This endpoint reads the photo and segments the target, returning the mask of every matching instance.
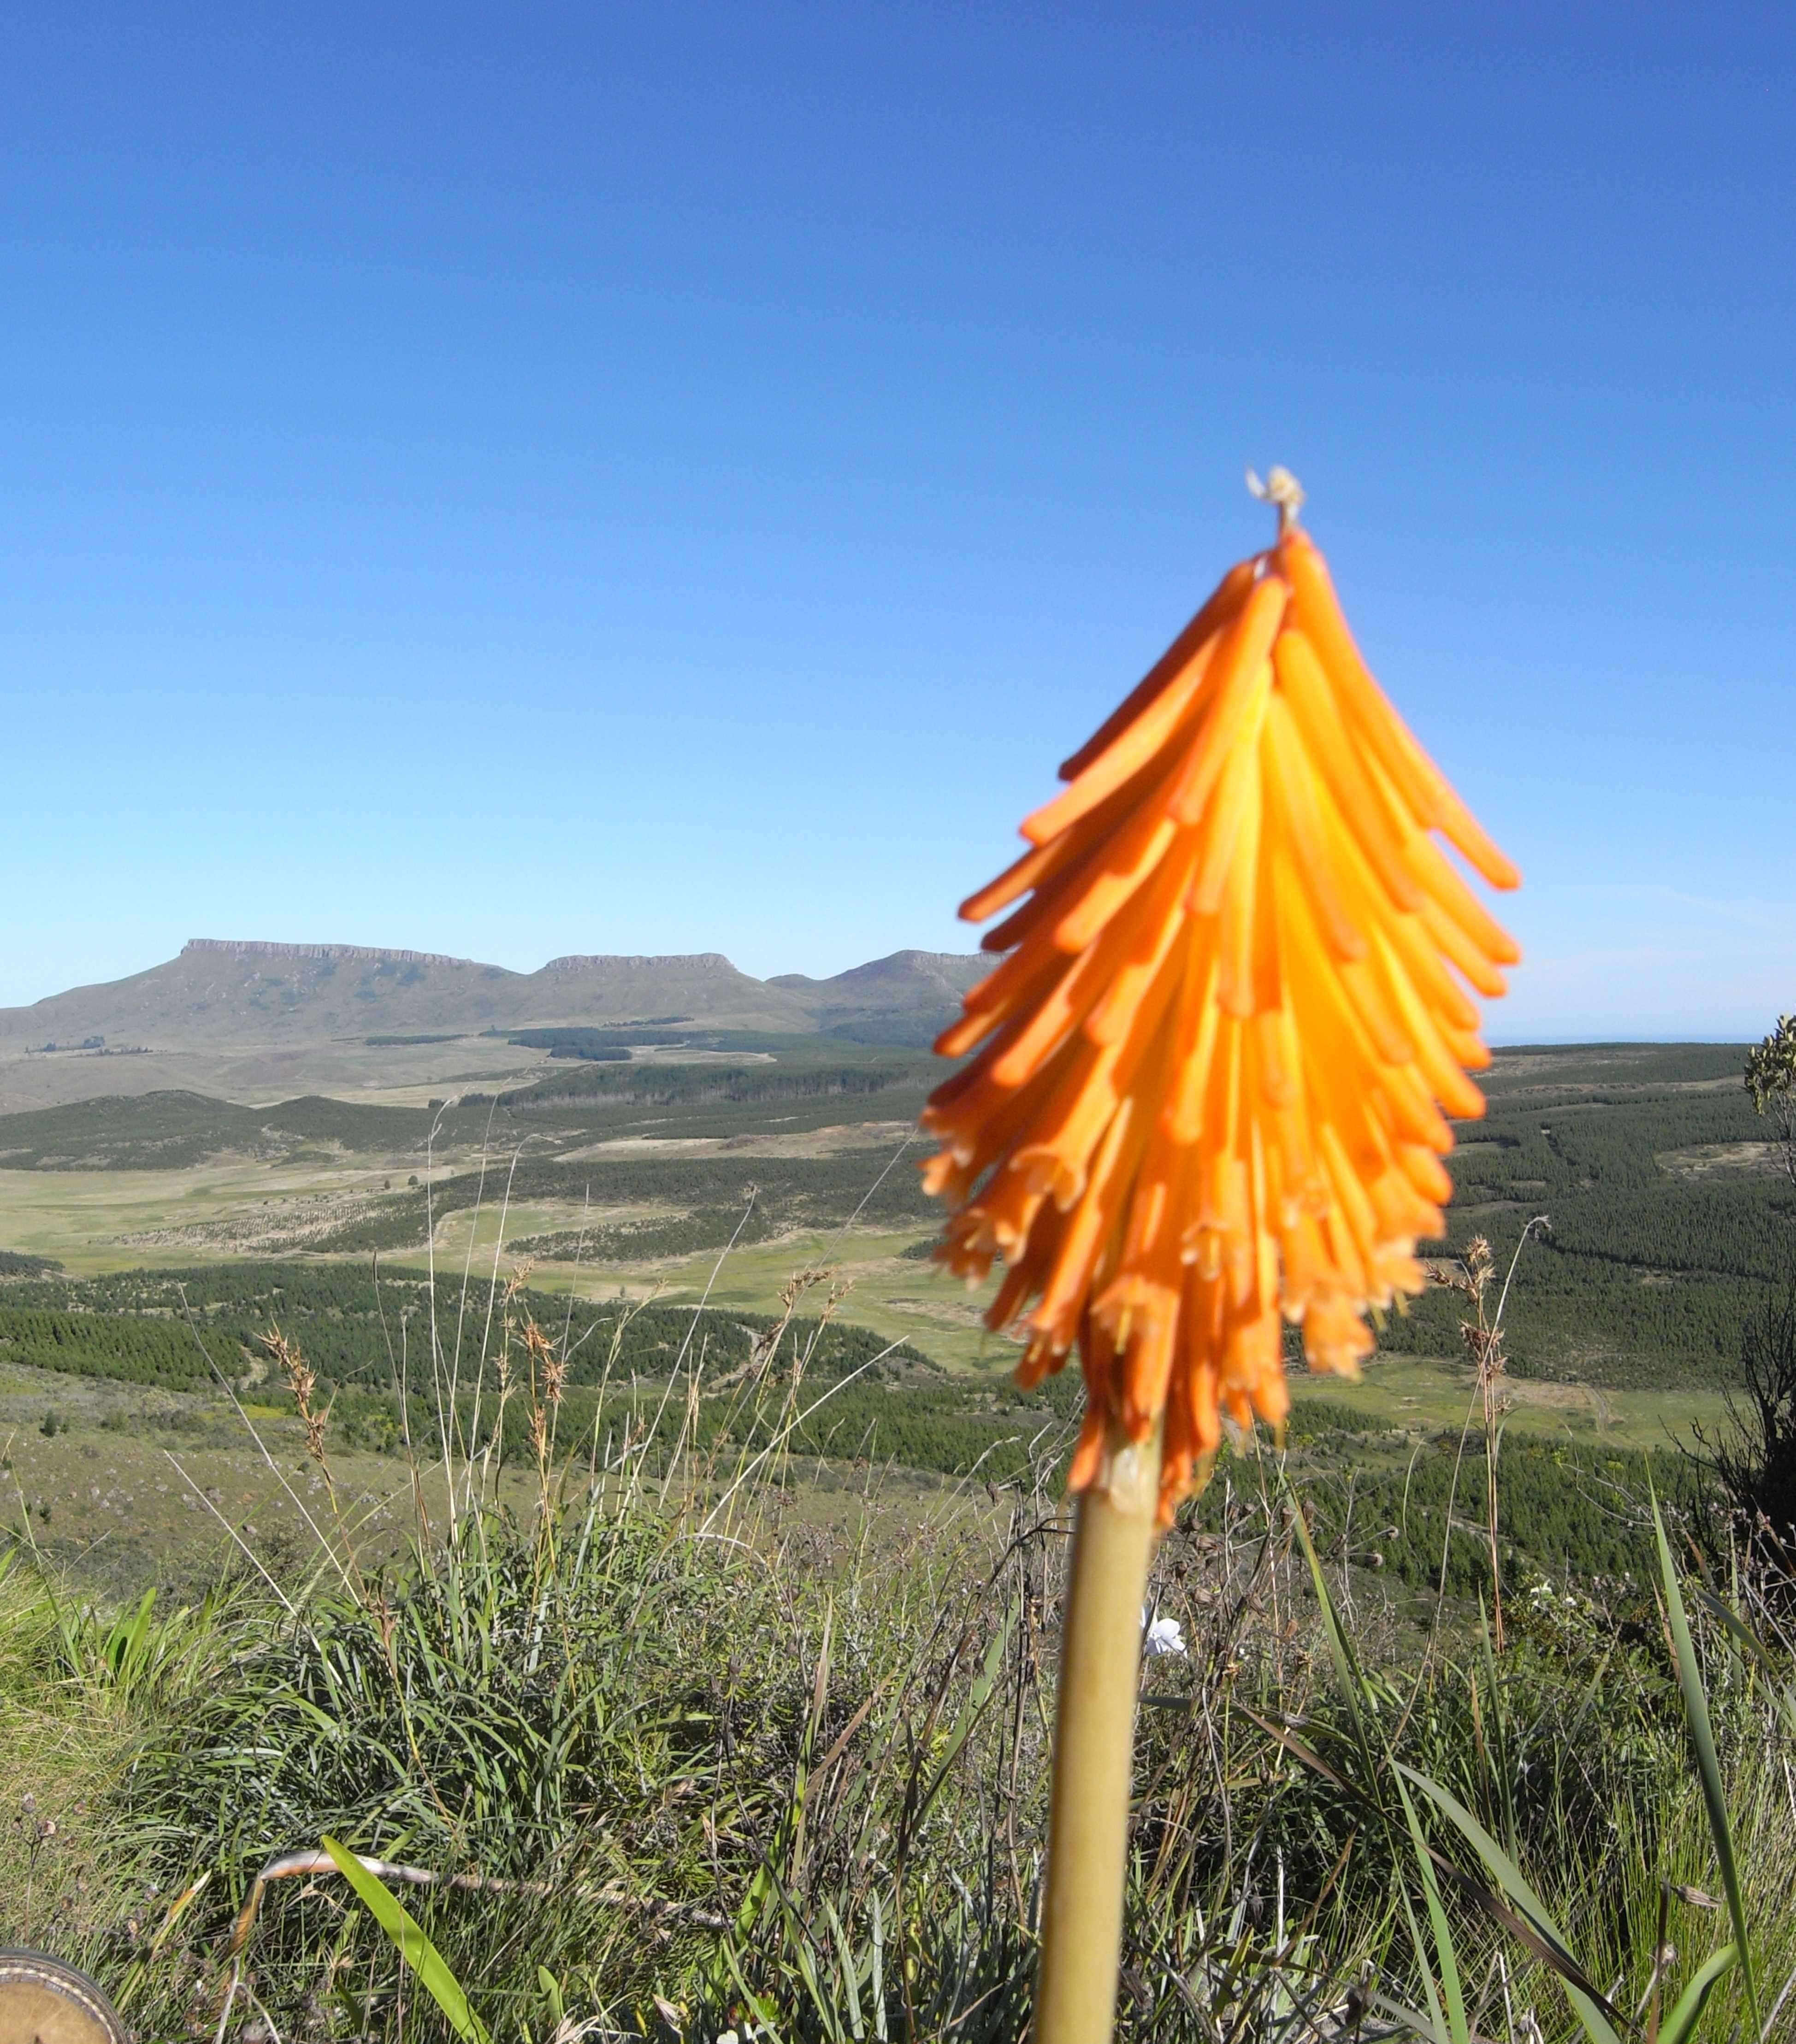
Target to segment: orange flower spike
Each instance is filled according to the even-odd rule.
[[[1464,987],[1492,995],[1518,952],[1428,836],[1436,829],[1494,886],[1520,878],[1419,746],[1363,663],[1318,550],[1294,522],[1295,485],[1275,471],[1281,532],[1271,550],[1238,563],[1136,689],[1061,769],[1068,786],[1026,820],[1023,856],[962,908],[969,920],[1013,909],[986,943],[1007,954],[938,1045],[956,1055],[990,1038],[972,1066],[939,1089],[924,1120],[947,1146],[927,1177],[958,1208],[939,1258],[974,1270],[1001,1243],[1006,1269],[992,1319],[1024,1337],[1030,1381],[1080,1349],[1090,1408],[1071,1484],[1098,1485],[1121,1446],[1160,1437],[1161,1523],[1208,1469],[1224,1412],[1279,1420],[1286,1406],[1278,1318],[1301,1323],[1311,1367],[1352,1374],[1371,1344],[1363,1313],[1421,1281],[1413,1251],[1451,1189],[1436,1154],[1452,1146],[1446,1120],[1482,1113],[1483,1097],[1464,1074],[1489,1062]]]

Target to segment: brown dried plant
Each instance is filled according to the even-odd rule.
[[[1501,1651],[1504,1643],[1499,1532],[1498,1461],[1502,1424],[1513,1404],[1503,1388],[1509,1365],[1502,1333],[1502,1312],[1522,1247],[1536,1232],[1551,1229],[1548,1216],[1530,1218],[1517,1243],[1494,1311],[1489,1308],[1488,1295],[1494,1267],[1494,1253],[1486,1237],[1475,1235],[1457,1265],[1434,1268],[1435,1281],[1450,1285],[1470,1303],[1471,1316],[1460,1321],[1459,1333],[1473,1365],[1485,1442],[1486,1534],[1492,1588],[1492,1628],[1495,1647]],[[1441,1589],[1444,1593],[1446,1573],[1444,1556]]]
[[[259,1337],[260,1343],[283,1371],[305,1431],[306,1453],[319,1470],[325,1485],[333,1516],[339,1510],[336,1488],[325,1446],[330,1406],[318,1410],[312,1403],[317,1387],[317,1377],[297,1345],[288,1341],[277,1324],[271,1324],[269,1332]]]
[[[529,1439],[538,1467],[539,1481],[546,1491],[553,1450],[556,1422],[566,1381],[567,1365],[555,1344],[533,1316],[526,1313],[518,1329],[527,1362],[531,1402]]]

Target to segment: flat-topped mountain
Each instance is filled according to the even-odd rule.
[[[72,989],[23,1008],[0,1010],[0,1046],[33,1048],[103,1036],[109,1047],[192,1047],[203,1043],[287,1043],[437,1031],[462,1032],[560,1024],[679,1022],[737,1029],[806,1031],[816,1026],[805,1004],[792,993],[743,974],[720,954],[649,957],[569,955],[528,974],[474,960],[406,949],[194,939],[172,960],[120,981]]]
[[[956,1009],[960,993],[988,968],[979,958],[904,951],[822,981],[790,974],[765,982],[741,972],[720,953],[655,956],[565,955],[531,972],[413,949],[199,938],[189,941],[176,958],[119,981],[70,989],[26,1006],[0,1010],[0,1099],[17,1105],[201,1082],[245,1094],[299,1077],[296,1060],[321,1089],[333,1083],[318,1062],[343,1063],[352,1051],[380,1075],[360,1077],[356,1085],[422,1084],[459,1077],[486,1034],[563,1024],[808,1033],[819,1031],[872,1042],[925,1043]]]

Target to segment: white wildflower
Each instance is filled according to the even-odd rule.
[[[1155,1617],[1148,1625],[1143,1647],[1144,1657],[1154,1658],[1166,1656],[1185,1657],[1188,1651],[1180,1622],[1171,1617]]]

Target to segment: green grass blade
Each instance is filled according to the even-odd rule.
[[[784,2034],[779,2027],[772,2004],[752,1990],[747,1982],[733,1947],[725,1945],[723,1955],[729,1971],[747,2007],[752,2011],[759,2035],[771,2040],[771,2044],[786,2044]]]
[[[878,1889],[875,1890],[871,1898],[872,1909],[871,1989],[877,2044],[889,2044],[886,2014],[883,1976],[883,1923]]]
[[[1470,2031],[1456,1952],[1433,1865],[1414,1806],[1400,1776],[1397,1787],[1421,1878],[1441,1979],[1440,1983],[1452,2044],[1469,2044]]]
[[[328,1835],[320,1842],[398,1951],[401,1957],[434,2000],[456,2035],[467,2044],[490,2044],[489,2033],[473,2010],[455,1976],[420,1927],[384,1884],[362,1867],[357,1858]]]
[[[919,1800],[914,1822],[920,1824],[939,1796],[971,1732],[994,1692],[1020,1610],[1020,1603],[1013,1600],[1006,1615],[1005,1623],[990,1642],[979,1674],[971,1686],[967,1702],[952,1729],[929,1785]]]
[[[1772,1703],[1788,1731],[1796,1734],[1796,1699],[1763,1642],[1725,1601],[1700,1584],[1694,1587],[1694,1600],[1713,1619],[1723,1625],[1737,1644],[1747,1652],[1766,1678]]]
[[[833,1999],[825,1996],[817,1973],[815,1962],[802,1924],[793,1954],[818,2022],[822,2025],[828,2044],[844,2044],[840,2024]]]
[[[835,1942],[844,1988],[848,2000],[849,2027],[852,2038],[860,2044],[864,2038],[865,2032],[859,1990],[858,1965],[834,1905],[825,1897],[823,1908]]]
[[[1444,2022],[1454,2044],[1468,2044],[1470,2032],[1455,1946],[1426,1842],[1407,1792],[1399,1777],[1395,1783],[1421,1881],[1440,1980],[1439,1996],[1406,1892],[1403,1899],[1412,1941],[1436,2028]],[[1294,1527],[1304,1552],[1325,1627],[1340,1689],[1346,1704],[1369,1782],[1376,1771],[1367,1719],[1364,1680],[1339,1619],[1300,1506],[1296,1508]]]
[[[1714,1986],[1737,1961],[1736,1947],[1730,1944],[1713,1955],[1692,1978],[1659,2031],[1659,2044],[1684,2044],[1694,2031]]]
[[[1413,1950],[1415,1954],[1421,1981],[1429,2004],[1429,2013],[1425,2021],[1415,2015],[1410,2019],[1419,2033],[1429,2038],[1431,2044],[1450,2044],[1445,2026],[1445,2018],[1432,1967],[1428,1963],[1425,1946],[1406,1887],[1400,1888],[1400,1898]]]
[[[104,1658],[117,1686],[129,1689],[142,1660],[152,1610],[157,1593],[153,1585],[144,1593],[134,1613],[121,1616],[113,1624],[103,1648]]]
[[[1560,1973],[1578,2015],[1595,2044],[1620,2044],[1617,2031],[1594,1997],[1598,1992],[1571,1958],[1568,1942],[1519,1868],[1479,1823],[1448,1790],[1402,1763],[1393,1762],[1398,1774],[1425,1795],[1455,1825],[1479,1854],[1490,1876],[1528,1922],[1540,1941],[1536,1953]]]
[[[1505,1838],[1512,1857],[1518,1848],[1517,1819],[1513,1775],[1506,1763],[1509,1747],[1505,1694],[1497,1665],[1490,1627],[1481,1599],[1479,1634],[1481,1654],[1489,1698],[1489,1726],[1486,1735],[1486,1770],[1494,1800],[1500,1804]]]
[[[539,1964],[536,1969],[538,1985],[549,2004],[551,2020],[557,2032],[563,2027],[565,2021],[564,2000],[560,1981],[546,1967]]]
[[[1448,2044],[1439,2017],[1437,2004],[1434,2016],[1384,1996],[1375,1994],[1371,1997],[1369,2006],[1378,2012],[1400,2023],[1429,2044]]]
[[[1321,1609],[1339,1688],[1347,1710],[1369,1782],[1375,1773],[1372,1747],[1363,1713],[1364,1681],[1340,1621],[1298,1501],[1293,1497],[1294,1531],[1304,1551],[1315,1593]]]
[[[1688,1728],[1697,1758],[1705,1800],[1718,1858],[1742,1977],[1756,2030],[1759,2022],[1757,1997],[1738,1869],[1701,1669],[1692,1642],[1677,1572],[1656,1494],[1652,1501],[1663,1584]]]

